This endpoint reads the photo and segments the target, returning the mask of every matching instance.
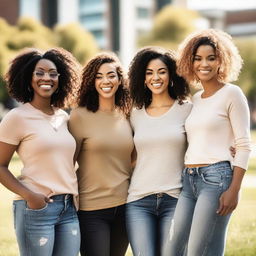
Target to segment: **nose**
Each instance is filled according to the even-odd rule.
[[[202,59],[201,64],[203,66],[208,66],[208,62],[207,59]]]
[[[156,71],[153,75],[153,80],[158,80],[159,78],[159,76],[157,72]]]
[[[109,81],[108,77],[104,76],[102,82],[104,83],[102,84],[109,83]]]

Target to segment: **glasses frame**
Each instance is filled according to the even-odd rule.
[[[38,78],[43,78],[47,73],[49,77],[49,78],[54,80],[59,79],[57,78],[61,75],[57,72],[56,73],[56,77],[52,78],[54,77],[50,77],[52,76],[50,75],[52,71],[47,71],[49,72],[36,70],[34,72],[33,70],[33,75]],[[39,74],[39,77],[37,73],[43,73],[43,74],[41,77]]]

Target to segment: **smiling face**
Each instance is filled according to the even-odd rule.
[[[166,65],[162,60],[158,59],[152,59],[148,64],[147,69],[146,67],[145,82],[146,85],[152,93],[153,94],[159,94],[168,93],[169,77],[169,73],[168,69]]]
[[[95,87],[99,95],[99,97],[105,99],[114,97],[117,90],[121,82],[119,78],[117,73],[116,66],[112,63],[105,63],[100,66],[100,67],[96,75],[95,82]]]
[[[200,46],[199,46],[194,57],[193,65],[193,69],[195,74],[199,80],[203,83],[217,80],[218,70],[220,66],[220,62],[217,56],[213,47],[209,45],[202,45]]]
[[[34,92],[34,95],[33,100],[41,98],[46,99],[50,99],[54,92],[57,90],[58,86],[58,74],[57,69],[55,65],[52,61],[46,59],[42,59],[38,61],[36,65],[33,73],[31,85]]]

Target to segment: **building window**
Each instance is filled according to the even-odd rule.
[[[138,8],[137,9],[137,17],[140,18],[148,18],[150,16],[149,13],[149,9],[140,7]]]

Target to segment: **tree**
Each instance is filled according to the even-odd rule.
[[[199,15],[194,11],[169,5],[168,5],[159,12],[155,17],[153,27],[151,31],[146,35],[140,38],[139,42],[140,46],[149,45],[158,45],[169,48],[176,48],[178,43],[179,43],[190,33],[196,29],[196,22],[199,17]]]
[[[58,26],[54,28],[57,37],[57,41],[58,45],[73,53],[74,55],[80,63],[84,64],[88,59],[98,52],[98,47],[93,35],[84,29],[78,24],[76,23],[66,25],[62,26]]]

